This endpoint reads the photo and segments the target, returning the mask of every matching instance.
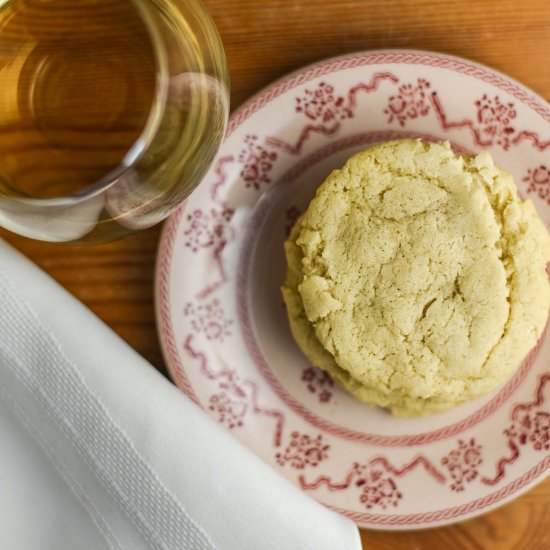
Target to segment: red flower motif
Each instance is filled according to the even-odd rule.
[[[248,410],[248,406],[245,395],[237,395],[232,396],[226,391],[222,391],[217,394],[211,396],[209,402],[209,410],[216,412],[217,416],[219,422],[226,425],[230,430],[238,427],[242,427],[244,423],[244,418]]]
[[[241,384],[240,379],[234,370],[226,370],[219,377],[218,393],[211,396],[209,402],[209,410],[216,412],[219,422],[226,425],[230,429],[232,429],[243,426],[245,417],[249,408],[249,401],[248,396]],[[212,375],[216,379],[218,376]]]
[[[332,392],[328,391],[327,389],[323,389],[319,394],[319,398],[320,402],[324,403],[329,402],[332,396]]]
[[[550,170],[545,165],[541,165],[538,167],[533,169],[529,169],[526,176],[521,179],[528,184],[527,193],[536,193],[539,197],[547,202],[547,204],[550,204]]]
[[[328,457],[328,452],[330,445],[324,443],[322,434],[320,434],[314,437],[294,431],[291,435],[291,439],[285,450],[276,454],[275,457],[278,463],[282,466],[289,464],[291,468],[299,469],[303,469],[308,466],[315,467]]]
[[[243,165],[240,175],[245,182],[246,187],[251,187],[258,190],[262,184],[269,184],[271,181],[268,175],[272,168],[277,158],[277,153],[269,150],[258,144],[258,137],[255,135],[247,135],[245,139],[245,147],[241,152],[238,159]]]
[[[489,98],[485,93],[481,99],[474,102],[477,109],[477,120],[482,125],[481,132],[491,139],[495,143],[502,146],[506,151],[509,147],[511,142],[511,137],[515,132],[515,128],[511,125],[511,121],[518,116],[513,103],[502,103],[498,95],[493,98]]]
[[[521,445],[531,444],[534,450],[550,450],[550,414],[546,412],[540,411],[536,412],[531,410],[525,410],[516,415],[510,427],[504,432],[510,439],[515,441]]]
[[[309,367],[305,369],[304,370],[302,374],[302,381],[309,382],[314,381],[316,378],[316,371],[315,367]],[[310,387],[308,383],[308,389],[313,392],[314,388]]]
[[[378,506],[385,509],[389,506],[396,507],[403,496],[394,480],[385,470],[378,466],[372,465],[362,465],[362,466],[355,464],[356,473],[355,486],[361,488],[361,492],[359,498],[360,502],[368,509]]]
[[[445,477],[424,455],[417,455],[408,462],[399,467],[395,466],[384,456],[379,455],[371,458],[367,463],[354,462],[343,479],[338,481],[334,480],[328,475],[321,475],[311,482],[306,481],[305,476],[301,474],[298,479],[303,489],[313,490],[325,485],[329,491],[340,491],[355,487],[360,490],[359,501],[368,509],[378,506],[385,509],[389,506],[397,507],[403,496],[395,480],[405,476],[413,470],[420,466],[439,483],[445,483]],[[475,458],[472,454],[468,459],[475,462]]]
[[[450,488],[454,491],[459,492],[464,490],[464,485],[474,480],[478,475],[478,467],[482,462],[481,445],[477,445],[473,437],[468,441],[458,440],[458,448],[450,452],[448,455],[441,459],[441,464],[447,468],[451,477],[452,481]]]
[[[550,450],[550,414],[540,411],[536,413],[534,420],[534,428],[529,437],[529,441],[532,443],[535,450]]]
[[[189,301],[184,308],[184,315],[192,318],[191,325],[196,332],[205,334],[206,338],[211,341],[216,340],[223,342],[225,337],[231,336],[230,326],[234,323],[231,319],[227,319],[224,311],[218,299],[215,299],[210,302],[195,305]]]
[[[329,402],[332,396],[332,393],[329,388],[333,387],[334,383],[329,374],[322,370],[312,366],[308,366],[302,373],[301,380],[306,383],[307,389],[312,393],[318,395],[320,402],[324,403]]]
[[[425,116],[430,112],[430,104],[427,95],[427,91],[430,87],[430,83],[426,79],[419,78],[416,85],[409,83],[399,86],[397,95],[390,96],[388,105],[384,111],[388,116],[388,123],[397,120],[401,126],[404,126],[407,120]]]
[[[184,245],[195,252],[202,248],[207,248],[216,245],[222,245],[229,240],[230,234],[229,222],[230,222],[234,213],[234,209],[226,208],[220,209],[213,208],[208,212],[197,209],[187,215],[186,220],[186,225],[184,229],[184,234],[187,238]]]
[[[316,90],[305,90],[304,95],[300,98],[296,98],[296,112],[305,114],[308,119],[325,123],[332,122],[338,122],[352,117],[353,113],[351,109],[345,105],[344,97],[340,96],[335,96],[333,86],[325,82],[320,82]]]

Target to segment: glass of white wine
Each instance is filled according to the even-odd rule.
[[[153,225],[170,215],[202,179],[211,164],[222,139],[228,114],[228,76],[225,56],[217,31],[199,0],[0,0],[0,226],[34,239],[62,242],[105,242]]]

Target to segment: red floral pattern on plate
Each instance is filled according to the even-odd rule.
[[[223,424],[224,424],[230,429],[243,426],[244,418],[249,410],[243,394],[233,398],[227,391],[222,391],[216,394],[215,394],[210,397],[208,409],[216,413],[218,421]]]
[[[318,368],[311,366],[309,366],[302,371],[301,380],[306,383],[307,389],[313,394],[317,395],[321,403],[328,403],[332,397],[332,391],[329,389],[333,387],[334,383],[332,379],[328,373]]]
[[[388,117],[388,124],[397,120],[402,127],[408,119],[414,119],[425,116],[430,112],[431,105],[427,95],[427,91],[431,85],[425,78],[418,78],[416,85],[409,83],[403,84],[399,86],[397,94],[389,97],[388,104],[384,112]]]
[[[471,482],[479,476],[478,468],[481,464],[483,460],[481,451],[482,447],[476,443],[474,437],[468,441],[458,440],[458,447],[441,459],[441,464],[448,470],[452,480],[450,487],[453,491],[459,492],[464,490],[465,484]]]
[[[296,113],[302,113],[311,120],[316,121],[320,121],[324,123],[337,122],[353,117],[353,112],[351,108],[346,105],[346,99],[342,96],[336,96],[334,92],[334,87],[326,82],[323,81],[318,84],[317,88],[312,90],[306,89],[303,96],[296,98]]]
[[[186,238],[185,242],[185,246],[191,249],[192,252],[197,252],[202,248],[207,248],[222,245],[228,241],[229,237],[229,223],[234,213],[231,208],[211,208],[207,213],[199,208],[187,214],[186,221],[183,231]]]
[[[550,147],[550,140],[542,141],[537,132],[526,130],[517,130],[510,122],[517,117],[517,110],[513,102],[502,103],[497,94],[491,98],[486,93],[474,102],[476,113],[475,119],[466,117],[460,120],[454,120],[449,119],[439,94],[435,91],[431,94],[430,99],[440,126],[443,130],[468,129],[475,145],[484,148],[497,145],[506,151],[512,146],[516,146],[525,140],[529,140],[535,149],[542,151]]]
[[[508,437],[521,445],[531,444],[533,449],[538,451],[545,450],[550,450],[550,414],[542,411],[520,411],[517,415],[512,424],[505,432]]]
[[[224,156],[217,161],[213,171],[216,176],[216,180],[210,187],[211,200],[218,206],[211,209],[211,217],[214,221],[213,225],[202,213],[201,209],[197,209],[191,214],[186,214],[187,228],[183,234],[187,237],[185,246],[194,252],[198,252],[199,248],[211,251],[214,264],[217,271],[217,280],[209,283],[196,294],[197,298],[204,299],[223,285],[228,279],[222,256],[227,245],[235,239],[235,230],[232,225],[234,211],[222,197],[222,190],[227,181],[226,166],[236,161],[233,156]],[[204,234],[209,235],[206,240],[201,241],[201,237],[204,238]],[[202,223],[196,218],[202,218]]]
[[[245,186],[259,190],[262,185],[271,183],[269,175],[278,156],[276,152],[270,150],[263,145],[260,145],[258,136],[254,135],[247,135],[244,141],[245,146],[237,158],[243,165],[240,175],[245,182]]]
[[[299,482],[303,489],[314,490],[325,485],[330,491],[338,491],[360,488],[358,499],[367,509],[378,506],[384,509],[390,505],[397,507],[404,494],[400,492],[394,479],[403,477],[414,471],[418,466],[422,466],[426,472],[440,484],[445,481],[445,477],[431,461],[422,455],[418,455],[409,462],[405,464],[400,468],[396,467],[384,456],[377,456],[364,463],[354,463],[342,481],[334,481],[330,476],[322,475],[311,482],[306,481],[304,475],[299,475]]]
[[[527,193],[536,193],[540,199],[544,200],[548,204],[550,205],[550,171],[543,163],[534,169],[528,169],[527,174],[521,179],[528,184]]]
[[[322,433],[315,437],[295,431],[292,432],[290,441],[284,451],[276,453],[275,457],[278,464],[282,466],[287,465],[295,469],[303,469],[307,467],[315,467],[327,458],[330,445],[325,443]]]
[[[209,302],[202,302],[196,303],[188,302],[184,309],[184,315],[191,318],[191,325],[196,333],[204,333],[208,340],[216,340],[223,342],[224,338],[231,335],[230,328],[234,321],[227,318],[224,310],[221,306],[220,300],[216,298]]]
[[[378,506],[385,510],[388,506],[396,507],[403,495],[399,490],[395,481],[384,469],[379,466],[373,465],[358,466],[357,478],[354,483],[361,491],[359,498],[360,502],[368,509]]]
[[[200,372],[209,380],[217,383],[218,391],[209,397],[208,409],[217,414],[218,420],[231,428],[242,427],[248,413],[263,415],[275,419],[275,426],[273,440],[274,447],[278,447],[281,443],[284,421],[284,415],[278,410],[260,406],[258,402],[258,385],[250,379],[241,380],[234,370],[225,367],[218,371],[211,370],[207,354],[196,346],[193,341],[193,335],[188,335],[183,344],[183,350],[192,359],[198,361]]]
[[[502,146],[505,150],[509,148],[511,143],[511,136],[515,133],[515,129],[512,125],[512,120],[516,118],[517,114],[514,104],[510,102],[503,103],[498,95],[491,98],[485,93],[481,99],[477,100],[475,104],[477,108],[477,120],[481,125],[481,133],[489,138],[491,142]]]
[[[308,123],[304,126],[294,144],[273,136],[267,138],[265,142],[289,154],[296,155],[300,154],[304,145],[312,135],[319,134],[328,137],[335,135],[339,130],[344,120],[353,118],[357,104],[357,96],[359,92],[371,93],[377,90],[381,82],[388,81],[394,84],[400,80],[390,72],[375,73],[369,83],[360,82],[348,90],[346,97],[334,93],[334,86],[325,82],[320,82],[315,90],[306,89],[304,95],[296,97],[295,111],[303,114],[315,124]]]
[[[503,432],[506,438],[510,454],[499,459],[496,463],[496,474],[492,477],[483,477],[482,482],[488,485],[494,485],[504,478],[506,466],[517,461],[521,454],[520,447],[530,445],[534,451],[550,451],[550,415],[547,410],[540,410],[546,401],[544,393],[546,384],[550,383],[550,373],[546,373],[539,376],[534,398],[531,402],[518,404],[513,407],[511,417],[511,424]]]

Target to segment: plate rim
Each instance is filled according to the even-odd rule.
[[[493,77],[497,77],[505,86],[509,85],[531,98],[533,104],[538,104],[535,111],[549,111],[546,118],[550,123],[550,103],[541,95],[507,74],[482,63],[455,55],[431,50],[425,50],[401,48],[380,48],[382,49],[363,50],[335,56],[330,56],[318,61],[305,65],[278,78],[262,88],[238,106],[230,116],[224,137],[224,141],[233,133],[236,128],[257,110],[266,104],[258,101],[263,98],[271,100],[288,91],[287,84],[294,83],[295,79],[303,75],[300,84],[304,84],[320,76],[333,72],[332,67],[347,60],[351,63],[348,69],[363,65],[353,61],[380,56],[410,56],[420,58],[434,58],[455,62],[473,69],[479,69]],[[422,63],[411,63],[402,59],[391,61],[385,60],[384,63],[392,64],[417,64],[422,65]],[[439,67],[444,69],[452,70],[448,67]],[[510,92],[519,99],[517,94]]]

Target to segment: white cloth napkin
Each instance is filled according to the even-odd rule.
[[[12,550],[186,549],[275,550],[352,550],[361,548],[357,529],[350,521],[322,507],[277,474],[222,429],[82,305],[34,265],[5,243],[0,242],[0,548]]]

